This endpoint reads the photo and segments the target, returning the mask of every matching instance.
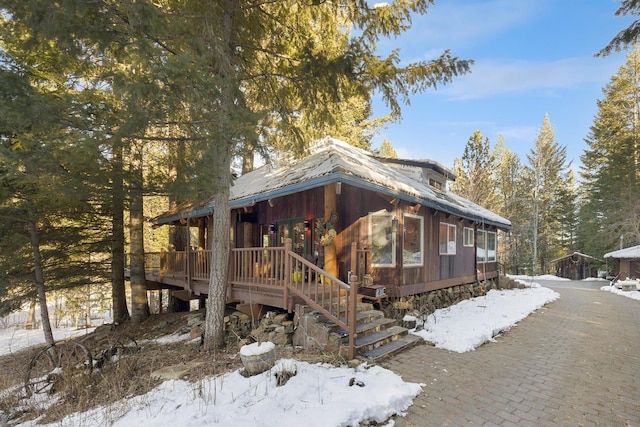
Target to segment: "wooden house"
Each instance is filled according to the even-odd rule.
[[[559,277],[568,278],[572,280],[580,280],[591,277],[597,277],[598,273],[598,266],[603,262],[595,258],[578,252],[574,252],[563,257],[551,261],[551,264],[555,266],[556,275]]]
[[[613,259],[615,263],[614,268],[614,275],[618,277],[620,280],[624,280],[628,278],[634,280],[640,277],[640,245],[636,246],[630,247],[607,253],[604,256],[605,259],[609,258]]]
[[[305,158],[266,165],[235,179],[230,192],[231,224],[230,236],[232,250],[229,282],[227,295],[229,299],[278,307],[291,311],[300,301],[320,310],[327,295],[352,295],[345,310],[350,313],[344,318],[337,314],[333,319],[348,331],[350,315],[353,322],[356,292],[371,297],[403,297],[440,289],[498,278],[498,231],[510,229],[510,221],[494,213],[446,190],[446,181],[454,179],[454,173],[433,161],[379,158],[341,141],[328,137],[315,143]],[[146,275],[150,288],[172,288],[178,297],[195,298],[205,296],[208,288],[209,254],[213,206],[209,203],[183,205],[153,220],[156,226],[188,227],[199,230],[190,241],[161,254],[147,254],[157,259]]]

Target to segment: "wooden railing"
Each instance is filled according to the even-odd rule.
[[[355,358],[357,294],[357,286],[351,286],[328,273],[313,263],[291,251],[291,244],[289,240],[284,247],[254,248],[237,248],[231,250],[229,281],[229,288],[250,288],[262,292],[282,295],[281,307],[293,311],[292,302],[296,296],[347,332],[349,337],[348,358]],[[192,280],[208,280],[210,275],[210,265],[211,251],[203,250],[175,251],[145,254],[145,270],[160,278],[182,279],[186,290],[191,290]]]
[[[232,249],[231,268],[229,282],[231,286],[239,286],[256,285],[265,289],[281,289],[283,296],[283,307],[291,311],[291,295],[296,296],[347,332],[349,336],[349,358],[355,358],[357,295],[357,287],[350,285],[331,275],[313,263],[293,252],[290,240],[282,247],[260,248],[244,248]]]

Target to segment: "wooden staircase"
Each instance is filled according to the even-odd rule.
[[[408,333],[408,329],[398,325],[396,320],[384,317],[384,312],[374,309],[372,304],[359,302],[356,318],[356,352],[358,358],[369,361],[379,361],[418,344],[424,344],[424,339]],[[343,353],[344,349],[348,347],[348,332],[340,328],[317,311],[311,311],[301,315],[303,319],[299,323],[307,337],[301,339],[308,345],[302,345],[320,347],[323,351]]]
[[[359,313],[357,317],[357,327],[356,350],[359,357],[368,360],[375,361],[380,360],[393,355],[403,350],[425,342],[422,338],[408,333],[408,329],[398,325],[394,319],[385,318],[383,312],[374,309],[365,311]]]

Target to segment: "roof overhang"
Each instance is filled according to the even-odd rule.
[[[417,204],[442,212],[446,212],[471,221],[488,226],[494,226],[505,231],[511,229],[511,224],[494,220],[476,213],[466,212],[448,203],[403,192],[395,191],[389,188],[360,178],[344,172],[335,172],[305,181],[274,189],[274,190],[230,200],[230,210],[256,205],[256,203],[290,195],[330,184],[339,182],[406,201],[410,203]],[[154,218],[151,222],[156,226],[173,223],[177,221],[211,215],[215,207],[209,202],[207,205],[191,210]]]

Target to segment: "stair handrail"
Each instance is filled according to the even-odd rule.
[[[336,324],[348,333],[348,357],[353,360],[356,356],[356,333],[357,287],[346,283],[332,275],[308,260],[291,250],[291,238],[285,242],[285,264],[287,269],[285,273],[285,304],[288,304],[289,293],[293,293],[304,301],[311,307]],[[324,306],[326,295],[324,288],[328,284],[330,288],[328,305],[332,308],[334,295],[333,286],[337,288],[336,295],[337,299],[336,314]],[[341,289],[345,291],[347,298],[347,304],[341,304]],[[342,307],[345,313],[344,319],[340,315]],[[311,291],[315,291],[316,300],[314,299]],[[300,266],[305,271],[296,271]],[[321,302],[317,301],[319,295],[321,295]],[[322,289],[317,286],[321,285]],[[315,277],[311,273],[315,273]]]

